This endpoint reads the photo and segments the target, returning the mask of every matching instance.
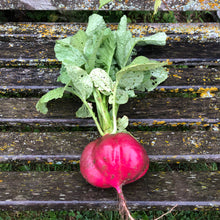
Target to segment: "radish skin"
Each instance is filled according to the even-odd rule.
[[[80,162],[80,170],[84,178],[91,184],[97,187],[106,188],[114,187],[118,193],[119,201],[119,210],[122,217],[126,219],[133,219],[128,210],[124,196],[122,190],[122,186],[135,181],[142,177],[147,171],[149,167],[149,159],[147,154],[143,146],[139,143],[130,135],[126,133],[119,133],[115,134],[107,134],[88,144],[85,148],[82,154]]]

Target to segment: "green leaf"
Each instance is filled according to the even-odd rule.
[[[92,116],[90,112],[84,103],[77,111],[76,113],[76,117],[83,118],[87,118],[92,117]]]
[[[119,83],[119,86],[124,87],[128,89],[134,88],[138,86],[143,80],[144,76],[144,72],[149,70],[157,68],[165,65],[165,63],[161,63],[157,61],[153,60],[149,60],[148,58],[142,56],[138,56],[140,57],[135,58],[131,64],[123,68],[118,72],[116,74],[116,81],[120,82]]]
[[[119,25],[118,26],[118,30],[114,32],[116,40],[116,44],[117,44],[115,56],[118,64],[122,69],[125,65],[126,66],[128,59],[127,61],[127,57],[129,53],[128,47],[129,47],[130,40],[132,39],[132,35],[130,31],[128,30],[127,29],[127,19],[125,15],[121,18]]]
[[[86,63],[85,57],[83,55],[80,51],[80,50],[76,48],[71,45],[71,41],[72,37],[69,37],[61,40],[57,40],[57,41],[54,48],[56,56],[56,57],[59,61],[63,61],[61,62],[66,65],[71,64],[79,67]]]
[[[105,70],[109,73],[115,49],[116,46],[114,36],[110,29],[109,28],[105,28],[105,29],[96,30],[93,34],[93,35],[89,36],[87,41],[85,45],[84,53],[87,60],[86,69],[88,73],[93,69],[97,67],[101,68]]]
[[[65,66],[62,64],[60,72],[60,74],[57,79],[57,82],[60,82],[64,84],[70,84],[68,83],[72,80],[71,79],[67,73]]]
[[[87,39],[87,35],[86,34],[83,30],[79,30],[77,33],[70,38],[70,44],[75,48],[77,48],[83,55],[85,44]]]
[[[107,96],[111,94],[113,89],[113,83],[109,75],[102,69],[98,68],[91,70],[90,76],[93,82],[95,87],[103,94]]]
[[[166,80],[168,76],[168,72],[162,67],[158,67],[160,68],[153,69],[146,72],[145,73],[144,78],[142,83],[137,89],[141,91],[145,91],[146,90],[151,91],[155,89],[159,84]]]
[[[122,118],[118,118],[117,121],[117,131],[120,132],[125,132],[126,130],[127,125],[128,127],[129,121],[128,117],[124,115]]]
[[[101,16],[97,14],[94,14],[89,17],[88,25],[85,34],[86,32],[86,35],[90,37],[93,36],[93,35],[101,30],[104,30],[106,28],[106,24],[102,16]]]
[[[73,89],[76,95],[78,95],[81,99],[85,100],[91,96],[93,89],[93,84],[91,79],[87,72],[81,68],[73,65],[67,65],[66,68],[67,73],[70,78],[71,78],[72,84]]]
[[[116,44],[115,37],[112,31],[108,28],[104,30],[102,42],[97,52],[97,58],[95,63],[95,67],[98,67],[104,69],[108,74],[110,71],[113,60],[113,57],[115,52]]]
[[[132,98],[136,97],[136,95],[134,91],[135,90],[127,90],[127,93],[130,99],[130,96]]]
[[[44,114],[46,114],[48,112],[47,103],[52,100],[55,99],[62,98],[65,90],[65,87],[61,87],[63,88],[58,88],[51,90],[40,98],[36,105],[37,112],[38,111],[39,111]]]
[[[117,88],[116,97],[116,103],[119,104],[123,104],[127,103],[129,98],[128,93],[126,90],[119,88]],[[110,95],[109,98],[109,104],[112,104],[113,102],[113,95]]]
[[[118,86],[126,91],[129,91],[129,97],[133,96],[135,91],[131,92],[133,88],[141,91],[145,91],[147,89],[148,91],[152,91],[154,89],[162,82],[168,77],[168,75],[167,71],[163,68],[162,67],[167,63],[162,63],[154,60],[150,60],[147,58],[142,56],[138,56],[140,57],[135,58],[133,62],[129,65],[123,68],[117,73],[116,74],[116,81],[118,82]]]
[[[162,1],[160,0],[155,0],[154,9],[154,16],[156,14],[158,10],[161,5]]]
[[[100,6],[99,4],[99,9],[108,3],[112,1],[113,0],[100,0],[99,2]]]
[[[164,46],[166,44],[166,40],[167,36],[164,32],[160,32],[153,35],[145,37],[140,38],[140,37],[131,38],[127,44],[126,47],[126,57],[124,58],[125,62],[124,60],[125,65],[129,63],[131,59],[132,54],[133,54],[135,49],[133,48],[137,45],[143,46],[148,45]]]
[[[115,55],[117,62],[121,68],[125,67],[130,61],[131,59],[132,53],[136,44],[141,45],[149,45],[147,44],[156,45],[161,45],[159,46],[165,45],[167,36],[164,32],[158,33],[151,36],[145,37],[142,38],[138,37],[133,38],[131,33],[127,28],[127,20],[126,16],[123,16],[120,21],[118,28],[118,29],[115,33],[116,40],[117,44],[116,52]]]
[[[121,78],[120,77],[119,86],[121,88],[123,88],[127,90],[136,88],[138,86],[141,84],[144,78],[144,73],[141,71],[127,71],[125,75],[125,72]]]
[[[103,30],[99,30],[90,37],[87,41],[85,45],[85,51],[84,53],[87,61],[86,66],[86,70],[89,74],[95,67],[95,64],[97,60],[97,53],[99,49],[103,39]]]
[[[167,37],[166,33],[162,32],[158,32],[160,33],[157,33],[153,35],[141,38],[133,38],[135,42],[134,41],[135,46],[136,44],[141,46],[150,45],[162,46],[166,45],[166,41]]]

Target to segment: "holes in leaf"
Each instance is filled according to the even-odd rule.
[[[150,80],[152,80],[153,81],[157,79],[156,77],[152,76],[151,75]]]
[[[153,76],[151,76],[150,79],[152,83],[153,86],[157,85],[157,78]]]

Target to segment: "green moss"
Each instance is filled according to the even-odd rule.
[[[0,213],[0,220],[11,220],[15,219],[26,220],[33,220],[31,219],[40,220],[63,220],[65,219],[72,220],[76,219],[81,220],[120,220],[120,217],[117,211],[107,211],[103,212],[95,211],[84,211],[82,212],[74,210],[72,211],[43,211],[41,212],[37,211],[9,212],[5,211]],[[174,211],[162,219],[177,220],[190,220],[194,219],[203,220],[211,220],[220,218],[220,212],[218,211]],[[160,216],[166,212],[164,211],[157,211],[133,211],[132,216],[137,220],[152,220]]]
[[[191,22],[214,22],[216,15],[208,11],[193,11],[195,12],[189,11],[185,12],[177,11],[176,12],[170,11],[160,11],[155,15],[153,15],[153,11],[44,11],[34,11],[28,10],[24,11],[18,10],[7,10],[5,11],[0,11],[0,22],[34,22],[87,22],[89,16],[93,13],[97,13],[103,16],[107,22],[118,22],[123,15],[127,15],[129,23],[143,22],[145,23],[149,22],[156,23],[164,23]]]

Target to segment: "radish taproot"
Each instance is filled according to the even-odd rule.
[[[63,83],[65,86],[54,89],[50,91],[41,97],[36,106],[37,110],[45,114],[48,113],[47,104],[50,100],[62,98],[65,92],[67,92],[79,97],[82,102],[82,106],[76,111],[76,116],[80,118],[93,118],[101,137],[87,145],[82,154],[80,165],[81,173],[89,183],[95,186],[104,188],[113,187],[117,190],[119,197],[121,215],[127,218],[133,219],[126,206],[125,200],[122,191],[122,186],[129,183],[133,182],[143,176],[147,171],[149,164],[149,160],[145,150],[129,133],[126,129],[129,123],[128,116],[117,117],[118,110],[120,105],[127,103],[130,97],[136,97],[135,91],[145,92],[153,90],[169,76],[167,70],[163,67],[166,63],[148,59],[143,56],[139,56],[133,59],[132,55],[135,54],[135,45],[146,45],[150,44],[162,46],[166,44],[166,33],[159,33],[145,37],[133,37],[131,33],[127,28],[127,20],[126,15],[122,17],[116,31],[106,27],[103,17],[94,13],[89,19],[88,25],[86,31],[80,30],[74,35],[57,41],[54,48],[57,59],[62,62],[61,70],[57,81]]]

